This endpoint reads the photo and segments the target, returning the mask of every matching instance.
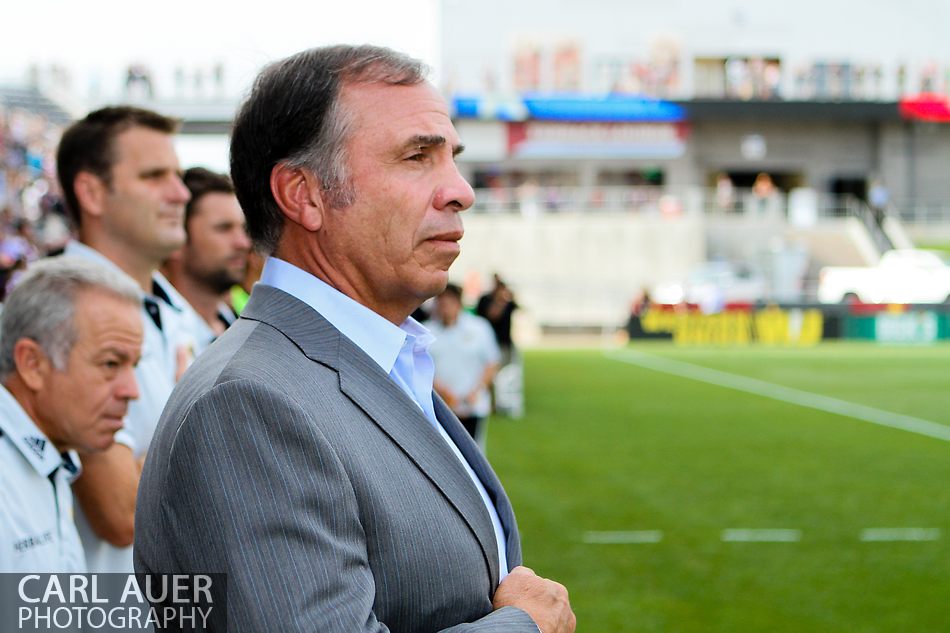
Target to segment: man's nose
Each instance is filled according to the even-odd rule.
[[[441,209],[452,207],[457,211],[463,211],[469,208],[474,204],[475,198],[474,190],[461,174],[453,160],[447,168],[444,182],[436,194],[435,204],[436,208]]]
[[[176,203],[183,204],[187,203],[191,198],[191,194],[180,177],[176,174],[172,176],[172,180],[170,194],[171,201]]]
[[[116,389],[116,398],[124,400],[134,400],[139,398],[140,394],[138,384],[133,367],[124,368]]]
[[[247,232],[242,228],[237,230],[234,239],[234,244],[236,249],[244,251],[250,251],[252,247],[252,242]]]

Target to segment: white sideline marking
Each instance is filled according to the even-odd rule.
[[[663,537],[663,532],[655,530],[645,530],[643,531],[614,531],[586,532],[583,536],[583,542],[591,544],[652,544],[661,542]]]
[[[801,531],[796,529],[751,529],[742,528],[738,529],[727,529],[722,532],[721,539],[724,542],[797,542],[801,540]]]
[[[868,528],[861,531],[860,540],[863,542],[884,542],[907,541],[936,541],[940,539],[942,530],[934,528]]]
[[[627,350],[622,352],[605,352],[605,356],[614,360],[665,373],[769,398],[788,403],[841,415],[886,427],[910,432],[950,442],[950,426],[813,393],[726,372]]]

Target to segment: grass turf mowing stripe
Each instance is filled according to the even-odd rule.
[[[914,433],[941,440],[950,442],[950,427],[927,420],[904,415],[788,387],[756,379],[633,351],[625,350],[604,353],[607,358],[648,369],[695,380],[792,404],[841,415],[886,427]]]
[[[583,542],[589,544],[652,544],[659,543],[663,540],[663,535],[662,531],[652,530],[643,530],[639,531],[614,531],[586,532],[583,537]]]
[[[908,541],[936,541],[940,539],[942,530],[933,528],[869,528],[861,531],[860,540],[863,542],[885,542]]]
[[[758,529],[734,528],[723,530],[721,537],[722,542],[759,542],[763,543],[778,542],[797,542],[801,540],[801,531],[796,529]]]

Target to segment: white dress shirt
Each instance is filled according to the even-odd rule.
[[[377,363],[423,412],[426,417],[443,438],[463,465],[480,494],[491,518],[498,548],[500,580],[507,575],[506,541],[501,521],[485,487],[437,419],[434,410],[432,395],[434,367],[428,348],[434,340],[430,332],[411,317],[398,326],[330,286],[311,274],[289,263],[270,256],[265,263],[259,283],[277,288],[306,303]]]

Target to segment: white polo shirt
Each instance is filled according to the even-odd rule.
[[[177,368],[177,347],[188,346],[190,339],[183,317],[183,308],[175,303],[169,292],[171,284],[157,272],[153,274],[153,294],[142,293],[143,346],[140,360],[135,370],[136,379],[139,387],[139,398],[130,402],[124,427],[114,435],[116,443],[128,446],[136,459],[142,457],[147,451],[162,411],[174,387]],[[133,573],[132,547],[117,548],[96,535],[81,511],[77,506],[77,525],[83,542],[90,573]],[[72,241],[67,246],[64,254],[94,260],[121,274],[126,274],[110,260],[94,249],[77,241]],[[145,306],[146,298],[156,307],[161,329]]]
[[[435,365],[435,377],[456,395],[461,398],[478,388],[475,403],[459,402],[455,413],[461,417],[487,418],[492,410],[489,390],[481,384],[486,368],[500,363],[501,354],[490,324],[485,318],[461,311],[456,322],[450,326],[445,326],[437,319],[432,319],[424,324],[432,333],[435,339],[429,350]]]
[[[85,557],[73,517],[73,499],[70,484],[79,472],[79,459],[75,452],[59,453],[53,444],[40,430],[7,389],[0,385],[0,503],[0,573],[83,573],[87,571]]]

